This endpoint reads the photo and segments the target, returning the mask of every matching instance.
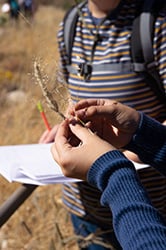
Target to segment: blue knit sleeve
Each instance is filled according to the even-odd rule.
[[[97,187],[102,191],[101,204],[105,206],[109,206],[112,212],[113,220],[113,225],[116,236],[120,243],[123,249],[136,249],[157,250],[166,249],[166,227],[162,218],[156,209],[152,205],[144,189],[139,180],[133,165],[121,152],[116,150],[107,153],[94,162],[88,173],[88,182]]]
[[[138,129],[133,137],[132,141],[128,144],[125,148],[137,154],[142,161],[143,162],[149,164],[154,167],[163,174],[166,175],[166,163],[165,165],[166,157],[166,126],[164,126],[155,120],[141,113],[141,121]]]

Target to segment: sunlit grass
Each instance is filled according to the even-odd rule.
[[[63,16],[64,12],[60,9],[49,7],[40,7],[35,17],[34,23],[30,25],[23,19],[16,25],[9,22],[0,28],[0,38],[1,42],[0,51],[0,136],[0,145],[8,145],[33,143],[37,143],[41,135],[44,131],[45,127],[37,107],[37,103],[39,100],[43,103],[45,112],[49,121],[52,126],[61,120],[57,114],[47,107],[40,88],[35,84],[35,80],[33,76],[33,65],[35,58],[42,58],[46,71],[50,81],[54,82],[55,75],[57,68],[58,55],[56,35],[59,23]],[[31,196],[15,213],[1,229],[0,236],[0,249],[20,250],[24,249],[43,250],[49,250],[54,249],[58,250],[77,249],[76,244],[69,241],[68,245],[63,244],[59,230],[65,239],[73,234],[69,218],[61,202],[61,185],[51,185],[37,188]],[[1,191],[0,194],[0,202],[3,203],[20,184],[14,183],[10,184],[1,177],[0,184]],[[25,95],[16,101],[12,101],[8,98],[10,94],[21,90]],[[57,101],[61,108],[65,108],[61,96]]]

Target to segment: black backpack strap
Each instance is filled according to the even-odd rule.
[[[87,1],[84,1],[79,4],[72,7],[66,14],[64,18],[64,41],[66,49],[67,57],[68,55],[68,59],[69,65],[71,62],[71,56],[73,41],[74,41],[75,31],[76,24],[79,16],[79,12],[77,11],[80,9],[85,5]]]
[[[131,40],[131,50],[132,58],[134,66],[134,70],[139,73],[143,73],[145,76],[145,78],[148,83],[151,87],[154,92],[158,97],[161,101],[166,102],[166,96],[163,84],[162,82],[158,71],[154,60],[153,49],[154,23],[155,25],[156,15],[156,10],[154,7],[155,0],[149,1],[144,0],[143,9],[142,11],[134,21],[133,26]]]

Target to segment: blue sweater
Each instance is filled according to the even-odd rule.
[[[113,218],[113,225],[115,233],[123,249],[129,250],[131,249],[154,250],[166,249],[166,225],[163,219],[157,210],[152,206],[147,194],[140,181],[133,165],[122,153],[117,150],[115,150],[105,154],[95,161],[88,173],[88,182],[98,188],[102,191],[101,202],[102,205],[109,206],[112,212]],[[166,176],[166,128],[152,119],[142,114],[141,115],[141,120],[140,125],[136,133],[127,148],[137,153],[142,161],[152,165]]]

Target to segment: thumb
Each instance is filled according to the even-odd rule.
[[[78,139],[81,139],[79,140],[83,142],[81,143],[85,143],[90,139],[88,138],[92,135],[94,135],[91,130],[86,127],[81,126],[81,125],[77,123],[75,124],[71,124],[69,125],[72,132]]]

